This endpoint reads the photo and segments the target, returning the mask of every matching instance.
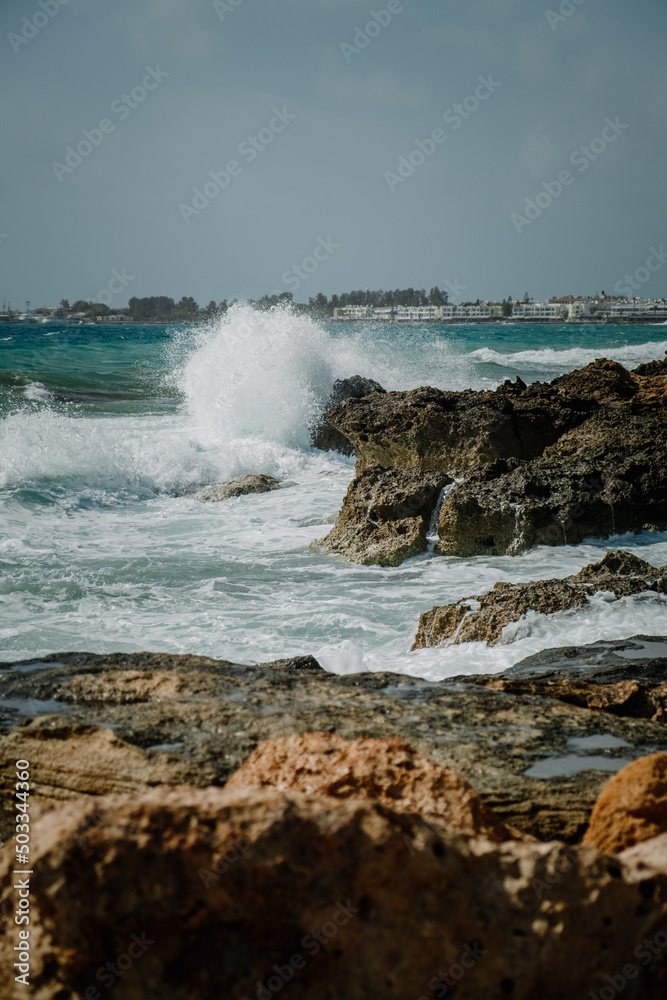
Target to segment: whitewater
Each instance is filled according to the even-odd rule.
[[[263,313],[241,304],[223,318],[201,328],[160,326],[4,327],[0,337],[0,661],[9,661],[59,651],[154,651],[200,654],[249,664],[311,652],[326,669],[340,673],[389,670],[435,680],[458,674],[500,671],[539,649],[643,633],[665,634],[666,600],[654,594],[614,601],[600,593],[582,609],[547,617],[531,614],[505,631],[501,645],[491,648],[478,643],[409,652],[422,611],[489,590],[496,581],[524,581],[569,575],[615,548],[629,549],[656,566],[667,564],[667,534],[645,533],[555,548],[542,546],[518,557],[447,558],[425,553],[396,568],[361,567],[313,550],[309,544],[327,534],[355,471],[353,459],[311,448],[310,431],[336,379],[356,374],[375,379],[389,390],[431,385],[446,389],[493,389],[506,378],[545,381],[604,356],[630,367],[664,356],[667,344],[659,327],[482,325],[458,326],[326,325],[281,309]],[[191,497],[200,488],[244,473],[266,473],[282,479],[285,489],[204,505]]]

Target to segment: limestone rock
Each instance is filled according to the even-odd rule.
[[[206,784],[211,777],[187,760],[161,752],[149,752],[120,738],[110,729],[92,725],[79,724],[55,717],[41,717],[0,738],[0,794],[5,807],[9,804],[14,791],[15,760],[27,759],[31,766],[31,804],[50,807],[66,799],[72,799],[81,795],[97,796],[115,793],[141,793],[156,785],[173,784],[187,781]]]
[[[357,798],[372,799],[397,812],[418,813],[426,820],[437,819],[457,829],[476,833],[498,842],[513,839],[520,835],[508,829],[484,804],[472,787],[461,776],[414,751],[409,745],[395,738],[346,741],[330,733],[309,733],[263,742],[226,785],[228,789],[243,789],[251,786],[274,787],[287,792],[296,792],[311,796],[332,796],[338,799]]]
[[[4,794],[0,794],[0,838],[10,838],[15,823],[10,790],[13,761],[37,754],[32,727],[59,732],[62,739],[44,740],[42,755],[47,782],[32,799],[54,805],[49,789],[58,789],[58,799],[85,794],[98,799],[95,753],[80,757],[99,737],[80,740],[78,727],[99,727],[133,750],[124,759],[118,749],[103,758],[110,788],[140,789],[141,783],[186,781],[199,787],[224,784],[263,741],[311,732],[329,732],[346,740],[395,738],[471,783],[483,801],[506,825],[545,840],[556,838],[574,842],[584,834],[592,808],[610,774],[634,759],[656,751],[667,752],[667,730],[661,721],[651,721],[657,709],[650,701],[667,678],[667,638],[637,637],[625,640],[543,652],[508,670],[502,678],[546,683],[533,691],[487,689],[479,677],[454,678],[435,683],[411,676],[369,672],[342,677],[317,669],[298,670],[233,664],[212,658],[155,653],[121,654],[60,653],[0,669],[0,759],[3,763]],[[560,698],[547,682],[570,680],[588,684],[599,708]],[[620,683],[638,682],[649,694],[646,710],[640,711],[640,692],[617,714],[609,687]],[[50,743],[57,744],[62,768],[49,768]],[[160,674],[157,689],[136,675]]]
[[[667,376],[667,356],[666,358],[642,364],[633,370],[633,374],[641,376],[647,376],[651,377],[660,376]]]
[[[634,761],[614,776],[604,788],[593,809],[584,842],[610,853],[617,853],[667,832],[667,753],[657,753]]]
[[[255,475],[245,475],[206,488],[193,495],[193,498],[203,502],[216,502],[243,495],[268,492],[283,488],[281,481],[269,475],[259,474]]]
[[[444,642],[455,644],[473,641],[481,641],[493,646],[503,640],[503,630],[510,624],[517,622],[530,611],[546,615],[565,610],[571,610],[584,606],[588,597],[600,591],[611,592],[617,598],[649,591],[667,595],[667,566],[658,569],[628,552],[609,553],[598,563],[586,566],[578,574],[562,579],[551,579],[535,582],[513,584],[505,582],[496,583],[491,591],[453,604],[434,608],[420,617],[419,627],[413,648],[436,646]]]
[[[441,508],[436,553],[466,557],[478,554],[517,554],[535,545],[575,544],[588,537],[602,538],[651,525],[656,530],[667,529],[667,374],[633,374],[614,361],[602,359],[546,384],[506,383],[493,392],[447,392],[428,387],[351,399],[328,412],[328,421],[353,444],[357,454],[357,475],[369,494],[373,478],[386,477],[390,469],[438,471],[458,479]],[[341,515],[349,533],[354,515],[347,504]],[[363,527],[364,513],[357,510],[358,525]],[[360,561],[374,562],[371,550]],[[361,535],[356,548],[364,548]]]
[[[384,394],[386,390],[376,381],[357,376],[335,381],[329,398],[325,407],[324,415],[318,424],[312,429],[311,438],[313,446],[321,450],[331,450],[340,452],[346,455],[354,454],[354,448],[350,440],[330,423],[328,417],[330,410],[342,404],[349,399],[360,399],[370,395],[379,394]]]
[[[621,422],[616,412],[602,411],[593,415],[583,426],[567,433],[541,457],[531,462],[497,462],[470,472],[451,490],[441,508],[438,529],[438,553],[467,557],[478,554],[517,554],[537,545],[577,544],[587,538],[604,538],[627,531],[640,531],[647,522],[664,529],[667,525],[667,424],[660,410],[648,410],[641,414],[627,413]]]
[[[267,997],[280,992],[309,1000],[377,1000],[381,998],[430,996],[455,981],[458,1000],[509,996],[522,1000],[560,1000],[599,992],[630,963],[634,964],[630,995],[636,1000],[659,1000],[665,993],[665,963],[642,964],[635,954],[637,944],[662,932],[667,921],[667,878],[664,869],[601,854],[592,847],[565,848],[563,844],[492,843],[369,801],[288,794],[272,789],[225,790],[179,787],[127,798],[121,796],[69,803],[35,823],[32,831],[31,922],[31,994],[42,1000],[84,996],[89,987],[114,987],[123,1000]],[[16,927],[0,938],[0,992],[10,1000],[25,997],[25,987],[14,982]],[[12,855],[5,851],[0,859],[0,913],[10,913],[16,904]]]
[[[453,481],[444,473],[424,472],[419,469],[384,469],[373,467],[366,470],[353,480],[347,492],[340,515],[333,529],[317,546],[328,552],[341,555],[352,561],[367,565],[396,566],[408,558],[427,551],[429,530],[443,489]]]

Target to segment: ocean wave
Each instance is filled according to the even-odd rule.
[[[502,353],[487,347],[481,348],[470,353],[468,357],[484,363],[492,363],[507,368],[514,368],[518,365],[524,368],[552,368],[567,371],[584,366],[598,358],[602,357],[617,361],[630,367],[653,360],[662,358],[667,350],[667,340],[634,345],[602,346],[581,347],[562,349],[547,348],[536,350],[523,350],[510,353]]]
[[[201,439],[209,443],[223,443],[231,438],[255,437],[297,448],[309,448],[310,428],[322,409],[331,391],[335,379],[356,374],[374,378],[377,366],[372,359],[372,344],[363,345],[353,340],[338,341],[322,326],[308,317],[298,315],[288,309],[278,308],[263,312],[246,305],[233,306],[224,318],[196,333],[194,342],[180,341],[186,357],[176,368],[175,377],[186,401],[187,410]]]

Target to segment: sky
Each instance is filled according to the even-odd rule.
[[[632,275],[639,295],[667,297],[667,201],[665,197],[667,62],[667,4],[659,0],[513,0],[297,0],[2,0],[0,7],[0,297],[18,308],[101,297],[120,308],[134,295],[192,296],[200,303],[290,291],[296,300],[362,288],[446,288],[452,301],[609,292]]]

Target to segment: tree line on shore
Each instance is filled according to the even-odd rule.
[[[249,304],[260,309],[269,309],[279,305],[291,305],[295,311],[324,318],[333,316],[335,308],[347,306],[372,306],[377,308],[403,306],[447,305],[448,293],[434,286],[428,294],[424,289],[368,290],[357,290],[328,297],[321,292],[304,303],[294,303],[292,293],[286,292],[264,296],[257,300],[249,300]],[[225,313],[237,300],[215,302],[211,300],[207,306],[201,306],[191,297],[183,297],[177,302],[168,296],[149,296],[141,298],[131,297],[127,307],[113,309],[107,305],[92,301],[77,300],[71,307],[66,299],[61,300],[61,306],[72,312],[91,316],[124,315],[135,322],[192,322],[206,320]]]

